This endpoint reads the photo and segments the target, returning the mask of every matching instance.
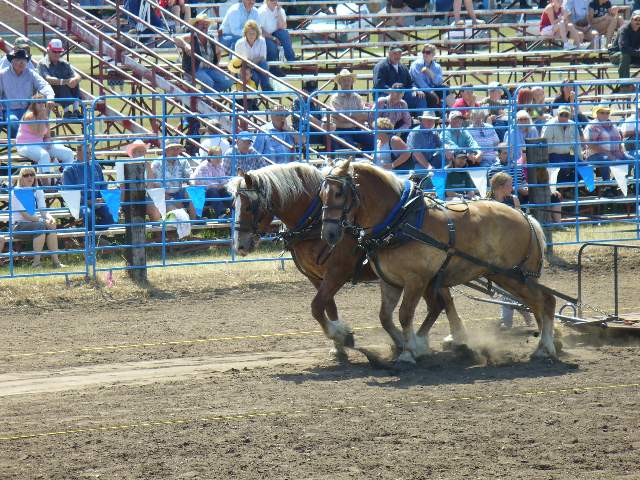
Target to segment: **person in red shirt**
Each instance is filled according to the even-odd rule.
[[[452,108],[461,112],[462,112],[464,121],[465,121],[464,126],[468,125],[471,112],[473,108],[481,107],[477,100],[473,89],[473,85],[469,84],[464,84],[460,93],[460,97],[455,101]]]
[[[188,23],[191,18],[191,11],[190,7],[185,0],[158,0],[158,5],[162,8],[169,11],[174,15],[178,17],[182,17],[184,21]],[[162,12],[158,12],[159,17]]]

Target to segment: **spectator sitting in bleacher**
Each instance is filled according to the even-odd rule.
[[[578,31],[582,33],[585,40],[591,41],[593,37],[591,33],[592,29],[588,17],[590,0],[563,0],[563,9],[567,15],[567,21],[573,24]]]
[[[453,104],[453,108],[459,111],[463,114],[464,121],[464,125],[467,126],[469,122],[470,115],[473,108],[476,108],[480,106],[477,100],[472,84],[467,83],[461,86],[462,88],[459,94],[459,98],[457,98]]]
[[[473,0],[464,0],[465,9],[467,10],[467,15],[471,18],[472,24],[482,23],[477,17],[473,5]],[[461,11],[463,0],[453,0],[453,4],[454,22],[458,24],[462,23],[461,18]]]
[[[167,211],[172,210],[186,206],[192,219],[196,217],[192,201],[190,202],[184,186],[188,184],[191,178],[192,170],[188,160],[182,156],[184,149],[182,144],[176,142],[165,145],[165,149],[164,158],[153,161],[151,165],[151,169],[153,176],[148,177],[147,188],[161,187],[165,189],[165,197],[167,201]],[[159,215],[158,218],[152,218],[152,221],[160,221]]]
[[[510,127],[506,140],[510,147],[510,155],[509,157],[511,162],[521,164],[526,164],[526,139],[531,138],[537,138],[539,135],[537,130],[533,124],[531,117],[526,110],[519,110],[516,115],[516,124]]]
[[[539,86],[535,86],[531,88],[532,100],[532,106],[528,110],[532,118],[534,124],[540,129],[552,117],[549,113],[549,109],[547,106],[545,93],[543,87]]]
[[[31,49],[30,44],[28,39],[24,37],[20,37],[15,40],[14,45],[14,50],[25,50],[28,56],[31,57]],[[10,62],[8,56],[4,56],[0,61],[0,70],[1,70],[10,66]],[[36,70],[36,65],[34,64],[32,59],[30,59],[27,64],[28,68],[32,70]]]
[[[291,162],[296,160],[296,146],[298,143],[298,136],[289,126],[287,120],[289,113],[284,107],[278,106],[270,113],[271,121],[262,127],[269,134],[257,133],[254,143],[254,148],[260,153],[273,162],[281,164]],[[290,146],[288,148],[285,143]]]
[[[624,143],[626,154],[636,157],[640,154],[640,138],[639,140],[640,131],[639,118],[637,113],[638,111],[638,107],[636,104],[636,113],[631,115],[623,120],[620,128]]]
[[[436,108],[441,106],[441,100],[447,96],[446,86],[444,82],[442,67],[435,59],[436,51],[436,47],[432,44],[425,44],[422,50],[422,56],[413,61],[410,67],[410,74],[415,85],[424,92],[427,105],[430,108]],[[446,89],[440,90],[434,92],[433,89]]]
[[[73,163],[73,151],[67,147],[51,140],[49,122],[49,110],[43,100],[44,96],[36,94],[24,115],[18,129],[16,140],[18,154],[38,164],[38,168],[41,173],[54,173],[58,168],[51,166],[58,161],[64,165]],[[42,181],[43,185],[48,185],[52,182],[48,179]]]
[[[494,164],[497,158],[496,146],[500,143],[499,138],[493,126],[485,121],[487,116],[483,109],[471,110],[471,123],[468,128],[468,132],[478,145],[480,149],[480,153],[479,166],[484,167],[488,167]]]
[[[618,129],[610,119],[610,108],[603,105],[598,105],[593,108],[593,114],[594,118],[587,126],[585,130],[585,140],[587,148],[587,156],[586,160],[588,163],[617,161],[630,159],[623,149],[622,137]],[[603,180],[610,180],[610,169],[602,165],[596,165]]]
[[[353,91],[354,86],[355,74],[346,69],[342,69],[334,78],[334,82],[338,85],[339,92],[332,94],[327,102],[330,109],[341,114],[328,114],[328,124],[324,124],[327,130],[336,130],[335,135],[350,143],[361,148],[362,150],[369,151],[373,151],[373,139],[370,133],[362,131],[361,128],[353,124],[352,120],[364,126],[368,119],[368,114],[365,110],[365,104],[361,95]],[[340,144],[334,144],[333,149],[340,148]]]
[[[209,155],[209,149],[215,146],[220,148],[224,153],[231,146],[229,142],[226,138],[226,133],[222,133],[222,125],[218,120],[210,119],[209,121],[210,125],[207,126],[207,134],[201,138],[199,142],[201,146],[199,153],[200,157],[205,157]]]
[[[259,23],[264,37],[266,41],[267,51],[267,61],[279,61],[279,47],[282,47],[284,55],[287,61],[295,61],[296,57],[292,46],[292,42],[287,27],[286,13],[283,8],[278,4],[278,0],[264,0],[263,5],[258,9],[259,19]]]
[[[217,66],[219,61],[217,49],[214,43],[206,37],[209,26],[212,20],[204,14],[200,14],[191,20],[192,25],[203,34],[187,35],[175,38],[175,44],[182,52],[182,69],[187,77],[186,80],[192,80],[191,77],[195,71],[195,78],[203,83],[212,90],[220,92],[228,90],[232,86],[232,81],[227,78],[221,71],[206,64],[195,56],[200,56],[212,64]]]
[[[507,143],[503,142],[497,146],[498,160],[489,168],[488,175],[489,182],[498,172],[504,172],[509,174],[515,184],[517,190],[516,192],[519,196],[527,193],[526,186],[527,188],[526,180],[524,174],[524,168],[516,163],[509,164],[509,157],[508,153],[509,149]]]
[[[578,121],[580,130],[583,130],[589,120],[587,116],[583,114],[580,110],[579,104],[575,101],[576,93],[573,86],[569,84],[574,83],[574,82],[568,79],[562,81],[559,94],[554,99],[550,107],[553,109],[557,109],[562,105],[568,105],[571,109],[571,118]]]
[[[401,131],[399,136],[406,138],[409,129],[412,127],[412,119],[409,113],[407,104],[403,99],[402,83],[398,83],[391,86],[395,90],[389,91],[388,96],[379,97],[371,114],[371,118],[388,118],[394,126],[394,129]]]
[[[446,179],[446,199],[451,199],[462,198],[473,199],[477,194],[474,184],[467,171],[448,171]],[[457,152],[447,166],[446,169],[462,169],[468,167],[468,160],[467,155],[463,152]]]
[[[234,50],[238,55],[252,62],[262,69],[268,71],[269,67],[266,61],[267,52],[266,41],[261,35],[261,30],[257,22],[253,20],[249,20],[245,25],[243,31],[243,37],[236,42]],[[268,75],[257,70],[252,70],[252,77],[255,82],[258,83],[263,91],[273,91],[273,87],[270,79]]]
[[[247,92],[258,91],[258,86],[253,77],[254,70],[245,62],[238,57],[234,57],[229,61],[228,66],[229,71],[239,79],[234,82],[231,88],[231,92]],[[257,94],[248,93],[241,95],[236,95],[233,101],[242,109],[249,111],[258,111],[259,109]]]
[[[567,105],[563,105],[558,108],[558,112],[556,117],[550,119],[542,129],[542,138],[547,140],[549,159],[549,164],[574,163],[577,155],[578,162],[582,160],[582,144],[583,140],[580,129],[576,126],[574,121],[570,120],[572,109]],[[574,168],[564,165],[560,169],[557,179],[558,183],[574,181],[575,177]]]
[[[229,193],[225,187],[226,181],[226,177],[230,176],[228,166],[223,163],[222,149],[218,146],[211,146],[208,151],[207,158],[201,161],[191,175],[191,183],[195,185],[206,186],[206,206],[214,210],[215,217],[224,218],[228,215],[232,206],[232,201],[228,199]]]
[[[376,64],[373,71],[373,88],[379,91],[391,89],[394,84],[401,83],[406,91],[403,97],[411,111],[412,115],[420,115],[427,105],[424,92],[417,90],[408,68],[401,63],[402,57],[403,49],[399,47],[395,47],[390,49],[388,56]],[[382,95],[380,91],[376,96]]]
[[[613,41],[616,32],[624,23],[622,17],[618,16],[618,8],[613,6],[612,5],[610,0],[592,0],[589,4],[588,17],[589,23],[592,29],[596,30],[600,35],[606,35],[607,41],[607,45],[602,45],[601,48],[606,48],[609,43]]]
[[[409,148],[412,152],[413,159],[416,164],[416,168],[423,169],[435,168],[436,169],[442,168],[443,164],[441,153],[442,142],[435,128],[436,122],[440,118],[436,115],[427,111],[419,117],[420,121],[420,125],[416,126],[408,135],[407,143]]]
[[[236,44],[243,36],[246,23],[250,20],[257,22],[259,21],[259,15],[258,11],[255,7],[256,0],[242,0],[231,6],[224,17],[221,27],[221,42],[232,50]],[[266,59],[266,51],[264,56]]]
[[[499,82],[491,82],[488,86],[488,96],[481,100],[480,106],[488,107],[488,113],[487,122],[493,126],[500,140],[502,142],[507,130],[509,121],[504,109],[508,106],[508,101],[503,98],[504,94],[504,89]]]
[[[190,22],[191,16],[191,8],[189,4],[186,0],[157,0],[158,5],[162,8],[170,12],[177,17],[182,17],[185,22]]]
[[[21,169],[17,181],[17,185],[11,190],[11,201],[13,212],[13,235],[17,238],[28,238],[33,237],[33,250],[35,254],[32,261],[33,268],[39,268],[41,264],[41,255],[45,242],[50,252],[59,251],[56,229],[56,222],[52,215],[46,211],[45,193],[40,189],[35,189],[37,186],[35,168],[28,167]],[[36,212],[32,215],[28,213],[16,194],[16,190],[27,189],[32,190],[35,200]],[[51,256],[54,268],[62,268],[66,267],[60,261],[57,254],[53,253]]]
[[[578,31],[574,25],[568,21],[568,13],[562,8],[562,0],[552,0],[544,9],[541,18],[539,29],[542,36],[549,37],[553,39],[559,39],[563,41],[563,49],[570,50],[583,47],[582,42],[584,37],[582,33]]]
[[[25,50],[16,50],[7,56],[11,66],[0,70],[0,100],[17,100],[12,102],[2,102],[0,105],[3,110],[3,121],[7,127],[9,137],[14,138],[18,131],[17,125],[29,106],[29,102],[24,99],[31,99],[38,92],[48,99],[47,106],[50,110],[54,106],[53,99],[55,95],[50,85],[40,76],[38,72],[27,68],[30,57]]]
[[[162,20],[158,13],[157,9],[153,8],[149,2],[145,0],[125,0],[123,4],[123,8],[135,16],[136,16],[153,27],[158,28],[163,28]],[[129,23],[134,28],[128,33],[143,33],[150,32],[150,29],[143,23],[129,18]]]
[[[374,163],[390,170],[411,170],[415,169],[415,164],[413,160],[412,155],[407,145],[400,136],[394,134],[394,124],[387,118],[378,118],[376,121],[376,132],[377,140],[376,149],[374,155]]]
[[[632,14],[630,21],[624,24],[620,29],[610,49],[610,58],[612,63],[619,65],[619,78],[626,79],[630,77],[630,69],[631,65],[640,66],[640,10],[635,10]],[[625,90],[634,91],[633,84],[620,89]]]
[[[232,147],[224,153],[224,164],[229,166],[229,170],[232,175],[240,175],[249,171],[257,169],[272,164],[271,162],[253,148],[253,133],[244,131],[237,134],[236,139],[236,145]]]
[[[78,145],[76,148],[76,161],[64,168],[62,179],[62,184],[67,187],[74,187],[81,190],[81,213],[87,221],[89,230],[93,228],[91,224],[92,218],[91,213],[92,191],[94,191],[93,198],[97,201],[101,199],[100,190],[107,188],[102,169],[98,163],[93,161],[91,151],[87,145]],[[95,208],[95,222],[96,226],[108,225],[114,222],[106,205],[96,203]]]
[[[464,127],[464,117],[462,112],[455,110],[450,112],[449,117],[449,127],[444,130],[444,134],[442,140],[445,145],[445,158],[447,162],[451,162],[456,154],[461,152],[465,154],[465,162],[467,161],[474,166],[479,163],[481,155],[479,145]]]
[[[83,116],[80,110],[80,84],[81,76],[76,72],[74,72],[70,64],[61,58],[64,48],[61,39],[51,39],[47,48],[47,53],[38,65],[38,71],[43,78],[50,83],[55,93],[55,99],[77,99],[75,100],[56,100],[64,109],[63,118],[74,118],[81,119]]]

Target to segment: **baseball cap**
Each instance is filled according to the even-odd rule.
[[[64,52],[64,47],[62,41],[59,39],[55,38],[51,40],[50,40],[48,44],[48,50],[53,52],[60,53]]]

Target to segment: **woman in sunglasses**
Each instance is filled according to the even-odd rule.
[[[33,268],[39,268],[41,264],[41,255],[45,242],[50,252],[57,252],[59,248],[56,230],[56,221],[46,210],[45,196],[43,190],[33,188],[37,185],[34,168],[28,167],[20,170],[16,186],[11,191],[11,204],[13,227],[13,233],[16,238],[26,238],[33,237],[33,249],[34,253],[32,264]],[[19,198],[25,199],[25,195],[34,195],[35,211],[32,215],[27,210]],[[52,253],[51,256],[54,268],[64,268],[56,253]]]

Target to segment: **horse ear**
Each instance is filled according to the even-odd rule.
[[[251,188],[253,184],[253,180],[250,174],[243,172],[245,171],[240,170],[240,173],[243,177],[245,181],[245,184],[246,188]]]

